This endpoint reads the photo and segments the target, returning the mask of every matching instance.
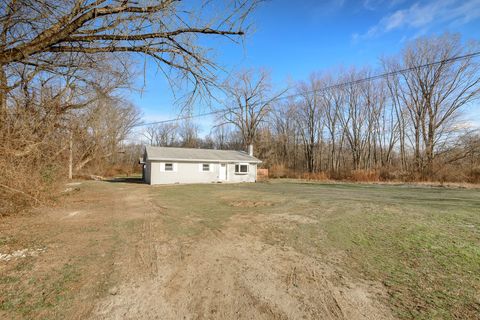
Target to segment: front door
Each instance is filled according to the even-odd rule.
[[[219,180],[222,181],[226,181],[227,177],[227,164],[223,163],[220,164],[219,175]]]

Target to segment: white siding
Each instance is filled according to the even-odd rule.
[[[230,163],[232,164],[228,164],[227,175],[227,182],[232,182],[236,183],[241,182],[255,182],[256,180],[256,171],[257,165],[255,164],[249,164],[249,169],[248,174],[236,174],[235,171],[235,163]]]
[[[210,183],[219,182],[219,172],[220,162],[210,163],[210,171],[205,172],[201,170],[203,163],[209,163],[207,162],[200,163],[198,162],[178,162],[174,163],[174,171],[164,171],[165,162],[148,161],[146,167],[145,173],[146,177],[145,181],[150,184],[164,184],[187,183]],[[227,163],[227,180],[223,183],[250,182],[256,182],[256,164],[249,164],[249,170],[248,174],[235,174],[235,163]]]

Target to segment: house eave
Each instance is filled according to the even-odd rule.
[[[262,163],[262,161],[257,159],[244,159],[240,160],[224,159],[192,159],[170,158],[148,158],[147,161],[160,161],[181,162],[200,162],[221,163],[254,163],[258,164]]]

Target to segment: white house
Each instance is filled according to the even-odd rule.
[[[253,148],[249,145],[249,153],[240,151],[165,147],[149,147],[145,148],[144,156],[141,162],[143,165],[143,177],[145,182],[152,185],[157,184],[200,183],[209,183],[222,182],[227,183],[250,182],[255,182],[257,174],[257,165],[262,162],[253,156]]]

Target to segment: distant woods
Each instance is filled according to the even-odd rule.
[[[480,50],[477,42],[463,43],[458,35],[445,35],[421,38],[407,44],[397,56],[380,59],[381,67],[375,70],[368,67],[357,67],[313,74],[307,79],[294,85],[285,96],[284,91],[274,92],[268,76],[265,72],[248,71],[235,75],[232,81],[225,84],[227,95],[225,102],[219,109],[216,126],[205,139],[197,139],[194,147],[203,146],[224,149],[244,149],[248,143],[255,143],[255,155],[264,161],[263,166],[269,168],[272,176],[365,180],[426,181],[424,180],[480,182],[480,132],[464,116],[464,111],[480,109],[480,57],[471,54]],[[146,129],[156,137],[169,137],[160,139],[150,139],[149,143],[156,145],[185,145],[181,139],[175,139],[174,123]]]
[[[184,103],[191,103],[198,98],[207,98],[217,83],[218,67],[208,48],[201,44],[203,37],[221,37],[231,41],[239,41],[245,30],[247,17],[256,5],[256,0],[208,1],[185,2],[174,0],[138,1],[100,0],[7,0],[0,3],[0,215],[15,211],[25,205],[40,203],[70,176],[90,174],[107,174],[112,168],[121,167],[123,172],[130,172],[135,168],[141,150],[140,146],[126,144],[126,140],[141,117],[138,109],[125,99],[120,90],[131,87],[131,79],[138,74],[138,62],[153,61],[175,91],[179,89],[190,94],[181,97]],[[185,128],[185,139],[193,140],[192,131]]]
[[[375,71],[369,67],[344,69],[333,72],[315,73],[308,79],[296,85],[294,97],[272,105],[269,118],[256,138],[260,157],[264,157],[266,166],[279,169],[278,175],[306,172],[313,174],[322,174],[331,178],[464,181],[480,182],[480,135],[462,115],[464,111],[479,109],[480,85],[479,58],[468,55],[480,50],[478,43],[462,43],[459,36],[446,34],[441,36],[425,37],[408,43],[397,56],[381,59],[381,69]],[[384,77],[368,79],[377,74],[388,74]],[[466,56],[456,61],[448,58]]]

